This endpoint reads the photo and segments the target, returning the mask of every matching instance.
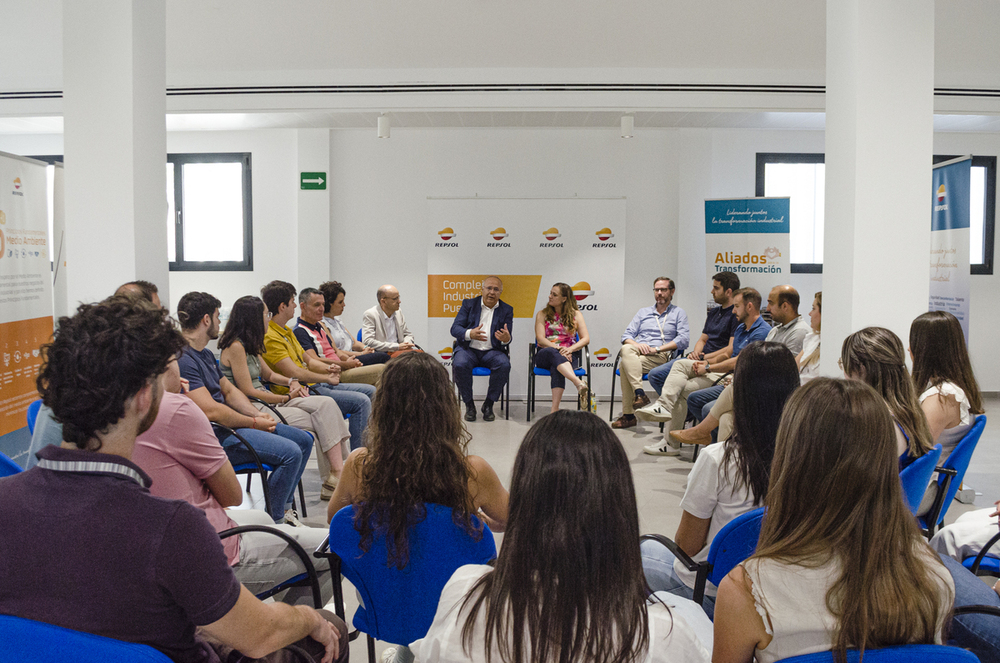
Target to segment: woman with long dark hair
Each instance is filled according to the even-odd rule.
[[[447,663],[466,661],[492,663],[624,663],[634,661],[709,661],[709,653],[695,635],[695,629],[710,629],[707,619],[693,602],[671,599],[679,607],[669,608],[659,601],[648,602],[638,546],[639,522],[628,456],[607,423],[588,412],[560,411],[540,419],[525,436],[513,465],[509,523],[494,567],[474,565],[459,567],[443,590],[435,619],[426,637],[412,644],[420,661]]]
[[[775,342],[754,342],[745,347],[738,357],[733,384],[734,431],[729,440],[703,448],[688,478],[688,485],[680,505],[684,512],[673,540],[696,562],[705,561],[714,536],[733,519],[761,505],[766,495],[778,424],[786,401],[800,385],[795,358],[785,345]],[[687,570],[664,545],[652,540],[642,542],[643,568],[652,591],[665,591],[689,598],[693,597],[695,574]],[[707,582],[703,606],[711,618],[714,608],[715,586]]]
[[[538,368],[549,370],[551,374],[551,412],[556,412],[559,408],[567,380],[573,383],[577,390],[581,409],[589,409],[589,386],[574,373],[574,366],[578,365],[579,357],[576,353],[589,344],[589,336],[583,315],[578,308],[572,288],[564,283],[556,283],[550,291],[547,306],[538,312],[535,319],[535,333],[537,350],[534,356],[534,363]]]
[[[310,396],[307,387],[273,372],[261,356],[264,350],[265,318],[269,318],[262,300],[255,296],[243,296],[235,302],[218,345],[221,351],[220,366],[223,374],[247,396],[259,399],[275,407],[290,426],[314,433],[322,453],[318,458],[322,482],[321,499],[329,499],[340,478],[344,463],[344,456],[349,449],[350,432],[341,411],[333,399],[323,396]],[[262,380],[289,387],[289,394],[276,394],[263,387]],[[265,405],[254,403],[259,410],[266,410]]]
[[[426,517],[425,503],[432,503],[452,508],[454,521],[474,537],[483,536],[483,529],[474,522],[473,516],[478,516],[495,532],[502,532],[507,521],[508,494],[492,467],[482,458],[467,453],[469,435],[464,426],[458,400],[446,369],[435,359],[425,353],[409,353],[393,359],[387,364],[374,398],[366,448],[356,449],[348,458],[342,478],[328,506],[328,521],[344,506],[355,505],[355,526],[361,537],[359,553],[367,551],[376,535],[385,537],[390,556],[385,562],[402,570],[409,560],[407,531]],[[413,659],[406,647],[395,650],[395,661],[405,661]],[[377,522],[382,526],[377,533],[372,524]],[[392,655],[384,655],[382,660],[392,660]]]
[[[896,425],[895,431],[900,470],[929,451],[934,444],[925,416],[918,403],[913,382],[906,367],[902,341],[890,330],[879,327],[868,327],[848,336],[843,342],[840,363],[846,377],[863,381],[874,389],[884,400]]]
[[[942,463],[971,427],[975,415],[984,413],[981,393],[972,368],[961,325],[955,316],[947,312],[935,311],[919,315],[911,325],[909,336],[909,349],[913,364],[913,381],[919,394],[918,399],[927,419],[932,440],[942,444]]]
[[[895,425],[882,397],[861,381],[816,378],[790,397],[781,419],[765,505],[767,509],[756,553],[732,571],[720,584],[716,606],[713,659],[714,663],[769,663],[790,657],[833,649],[838,661],[845,661],[847,648],[866,650],[896,645],[942,643],[954,598],[954,585],[948,572],[927,545],[905,503],[898,475]]]

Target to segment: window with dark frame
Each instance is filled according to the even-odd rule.
[[[824,193],[825,155],[814,153],[758,153],[756,161],[756,196],[791,196],[790,258],[792,273],[822,273],[823,209]],[[993,268],[997,156],[972,156],[972,173],[970,270],[972,274],[993,274]],[[934,155],[933,164],[956,158],[949,155]]]
[[[166,170],[168,207],[168,257],[170,271],[253,271],[251,175],[251,153],[203,153],[198,154],[168,154]]]

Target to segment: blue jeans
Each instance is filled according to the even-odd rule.
[[[646,540],[641,542],[641,553],[644,574],[651,592],[665,591],[669,593],[689,599],[693,599],[694,593],[676,574],[674,570],[674,563],[675,557],[670,550],[655,540]],[[715,597],[706,593],[701,604],[710,620],[714,618]]]
[[[983,663],[1000,661],[1000,631],[997,627],[1000,619],[991,615],[972,614],[956,616],[952,623],[949,643],[971,650]],[[955,607],[967,605],[987,605],[1000,607],[1000,598],[994,590],[980,578],[976,576],[954,559],[942,554],[941,560],[951,574],[954,581],[956,594]]]
[[[243,428],[236,431],[255,451],[263,464],[269,465],[272,469],[268,476],[268,484],[270,499],[270,515],[275,522],[282,522],[285,510],[291,507],[294,492],[301,478],[313,446],[313,436],[305,431],[281,424],[277,424],[275,433]],[[220,441],[233,465],[253,462],[252,456],[242,446],[234,436],[228,436]]]
[[[702,421],[705,417],[710,412],[711,406],[719,397],[724,389],[723,385],[716,385],[704,389],[698,390],[690,394],[687,399],[688,411],[693,418],[698,422]]]
[[[371,411],[371,400],[377,389],[369,384],[351,383],[338,385],[320,384],[314,385],[318,393],[333,398],[343,413],[350,416],[348,423],[351,436],[351,449],[353,450],[365,445],[364,434],[367,427]]]
[[[676,359],[676,358],[668,362],[650,370],[647,375],[647,379],[653,389],[658,395],[661,394],[663,386]]]

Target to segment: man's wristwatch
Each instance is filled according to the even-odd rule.
[[[710,372],[710,365],[706,360],[706,364],[705,369],[706,374]]]

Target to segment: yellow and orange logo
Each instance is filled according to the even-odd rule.
[[[438,353],[441,359],[446,361],[451,359],[453,355],[453,347],[446,347],[441,350]]]
[[[579,302],[594,294],[590,284],[584,281],[580,281],[573,285],[572,288],[575,299]]]
[[[451,227],[447,227],[438,232],[438,236],[439,235],[443,241],[447,241],[458,235]]]
[[[610,355],[610,351],[606,348],[601,348],[594,353],[595,357],[598,361],[605,361]]]
[[[938,203],[942,203],[944,201],[946,194],[946,189],[944,184],[941,184],[937,190],[937,197]]]
[[[604,227],[596,232],[597,237],[602,241],[607,241],[613,237],[614,235],[610,228]]]
[[[551,226],[550,228],[542,232],[543,236],[549,241],[553,241],[561,236],[557,228]]]
[[[494,240],[498,241],[502,240],[509,235],[503,227],[499,227],[489,232]]]
[[[14,178],[13,182],[15,189],[15,190],[19,190],[21,187],[21,180],[18,178]]]

